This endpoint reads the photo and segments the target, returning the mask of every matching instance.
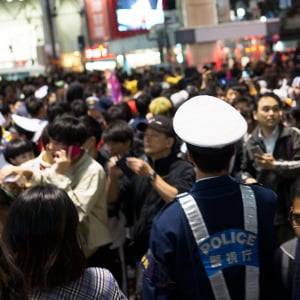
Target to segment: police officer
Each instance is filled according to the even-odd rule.
[[[245,185],[229,175],[231,162],[234,158],[235,144],[245,134],[247,127],[245,120],[234,108],[222,100],[209,96],[196,96],[182,104],[175,114],[173,124],[177,134],[187,144],[187,156],[196,168],[196,181],[189,193],[180,194],[161,211],[154,220],[152,225],[149,252],[141,259],[144,268],[143,289],[143,299],[241,299],[269,299],[272,259],[276,244],[272,225],[277,197],[273,191],[255,184]]]

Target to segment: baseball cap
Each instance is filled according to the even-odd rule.
[[[168,135],[169,136],[175,137],[175,133],[173,127],[172,119],[166,116],[162,115],[155,115],[154,117],[150,119],[145,122],[141,122],[137,125],[137,129],[141,131],[145,131],[147,127],[151,128],[159,132],[162,132]]]
[[[34,92],[34,96],[39,99],[41,99],[45,98],[48,94],[48,89],[49,89],[47,85],[43,85]]]
[[[241,114],[229,104],[218,98],[206,95],[199,95],[201,96],[196,96],[186,101],[179,107],[174,116],[173,123],[174,129],[177,134],[183,141],[187,143],[187,146],[191,145],[195,150],[200,152],[204,149],[211,151],[213,149],[220,149],[233,144],[242,138],[247,130],[247,123]]]
[[[99,98],[95,96],[91,96],[86,98],[86,103],[88,107],[88,109],[95,109],[102,113],[105,113],[109,107],[111,107],[113,104],[112,100],[106,97],[103,97]]]

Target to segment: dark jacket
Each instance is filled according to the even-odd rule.
[[[134,175],[127,182],[123,182],[123,186],[120,189],[120,194],[124,194],[132,202],[134,213],[134,245],[133,249],[136,254],[137,259],[140,259],[146,252],[148,248],[151,224],[154,217],[165,204],[164,200],[160,196],[153,187],[147,178],[138,175]],[[156,172],[169,184],[177,188],[180,193],[189,191],[195,179],[195,172],[192,164],[187,161],[177,157],[175,152],[165,158],[160,159],[153,163],[148,157],[144,157]]]
[[[178,201],[173,201],[161,211],[153,221],[150,240],[150,247],[153,258],[147,261],[143,284],[143,299],[177,300],[196,299],[214,299],[208,278],[200,256],[200,250],[197,246],[186,217]],[[243,208],[239,182],[230,176],[221,176],[198,181],[194,185],[190,192],[200,209],[210,237],[226,230],[244,229]],[[260,299],[269,299],[270,287],[270,275],[272,270],[273,256],[275,249],[275,243],[272,225],[275,211],[276,197],[275,193],[258,185],[252,185],[256,200],[258,232],[258,252],[260,273],[259,278],[260,290]],[[241,265],[236,265],[223,269],[225,280],[232,299],[245,299],[245,267]]]
[[[259,126],[253,131],[252,136],[247,142],[245,146],[244,151],[241,176],[243,180],[250,177],[254,178],[261,184],[270,188],[277,193],[278,197],[277,214],[275,222],[276,225],[288,223],[288,214],[292,201],[294,189],[297,188],[298,182],[296,179],[300,176],[300,130],[294,127],[287,127],[280,124],[279,127],[279,136],[276,142],[273,155],[276,160],[276,164],[274,170],[259,170],[255,164],[254,157],[252,150],[255,145],[259,145],[264,152],[266,152],[265,145],[258,135],[259,131]]]
[[[273,290],[272,288],[273,295],[272,299],[274,300],[291,299],[292,295],[292,291],[294,271],[295,265],[296,252],[297,244],[299,240],[296,236],[294,238],[284,243],[276,250],[274,258],[273,284]]]

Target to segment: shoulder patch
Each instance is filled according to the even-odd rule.
[[[158,262],[154,257],[151,251],[149,250],[142,258],[140,263],[144,272],[144,274],[145,278],[151,282],[153,286],[160,287],[166,287],[167,285],[171,283],[168,272],[165,266]]]

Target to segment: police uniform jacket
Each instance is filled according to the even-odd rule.
[[[175,200],[162,210],[153,221],[150,239],[150,253],[143,261],[144,271],[143,286],[144,300],[153,299],[215,299],[192,232],[182,208],[179,202]],[[230,176],[220,176],[197,181],[193,186],[190,192],[197,204],[201,212],[209,234],[210,235],[226,230],[243,229],[244,225],[242,199],[239,182]],[[260,270],[259,280],[260,290],[260,299],[269,299],[270,277],[272,265],[272,257],[275,247],[275,243],[272,224],[275,211],[276,196],[274,192],[258,185],[252,185],[256,200],[258,221],[258,258]],[[240,264],[222,269],[231,299],[244,299],[245,289],[245,267]],[[219,248],[222,253],[223,244]]]

